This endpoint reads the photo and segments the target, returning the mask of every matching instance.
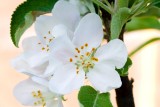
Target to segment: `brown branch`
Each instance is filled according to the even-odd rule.
[[[123,77],[121,77],[122,85],[120,88],[115,90],[116,92],[116,99],[118,107],[135,107],[134,99],[133,94],[133,79],[129,80],[129,77],[127,76]],[[106,38],[109,42],[110,38],[110,29],[111,15],[104,10],[102,9],[101,8],[102,16],[105,28],[105,32],[107,33],[107,36],[105,36],[105,40]],[[119,39],[123,41],[124,38],[123,37],[125,30],[125,26],[123,26],[121,33],[119,37]],[[109,2],[113,2],[113,0],[109,0]]]
[[[133,94],[133,84],[134,80],[132,78],[130,81],[128,76],[124,76],[126,77],[121,77],[122,85],[120,88],[115,90],[116,92],[116,99],[118,107],[135,107],[134,99]],[[119,39],[123,41],[124,39],[123,34],[124,36],[125,28],[125,24],[122,29],[121,33],[119,37]]]

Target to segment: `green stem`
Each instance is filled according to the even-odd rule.
[[[155,37],[157,38],[153,38],[145,42],[139,46],[129,54],[129,57],[132,57],[134,55],[146,46],[154,42],[159,41],[160,41],[160,37]]]
[[[98,0],[92,0],[94,4],[95,3],[96,4],[108,12],[108,13],[113,14],[112,10],[107,6],[100,1]]]

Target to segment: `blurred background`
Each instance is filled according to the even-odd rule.
[[[24,1],[25,0],[0,0],[0,107],[25,107],[22,105],[17,101],[16,100],[12,94],[12,91],[15,85],[22,80],[26,79],[28,77],[24,75],[16,72],[11,66],[11,60],[22,52],[22,48],[16,48],[12,43],[10,36],[10,28],[9,30],[11,16],[13,12],[18,5]],[[157,42],[150,45],[142,50],[131,58],[133,61],[133,65],[130,70],[129,74],[129,78],[130,77],[134,78],[134,88],[133,88],[136,107],[159,107],[160,103],[160,49],[160,42]],[[125,34],[125,42],[127,46],[129,52],[130,52],[145,41],[150,39],[151,38],[160,36],[160,31],[151,29],[147,29],[149,30],[145,30],[130,32]],[[65,97],[69,100],[65,103],[65,107],[73,107],[78,107],[78,103],[76,93],[72,94]],[[33,27],[26,32],[21,40],[26,37],[34,35],[34,29]],[[114,107],[116,107],[115,98],[115,94],[113,90],[112,92],[112,102],[114,103]]]

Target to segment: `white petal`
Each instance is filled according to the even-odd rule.
[[[37,19],[36,17],[35,25],[35,29],[37,34],[40,38],[43,43],[45,43],[44,37],[51,38],[53,37],[50,33],[55,25],[60,24],[60,21],[56,18],[52,16],[41,15],[41,17],[40,15]]]
[[[51,57],[49,61],[49,64],[46,69],[44,75],[46,77],[53,75],[55,71],[56,67],[57,67],[62,64],[60,62],[55,60],[55,59]]]
[[[117,39],[110,41],[109,43],[99,48],[98,49],[96,53],[95,54],[95,58],[96,56],[99,60],[100,61],[105,61],[106,64],[111,64],[109,65],[116,66],[118,68],[122,68],[125,64],[126,63],[128,54],[127,49],[125,45],[121,40]]]
[[[24,50],[24,52],[26,52],[30,51],[35,52],[35,53],[40,51],[41,50],[40,45],[37,44],[41,41],[35,36],[33,36],[31,37],[25,38],[22,42],[22,46]]]
[[[52,11],[53,16],[60,20],[61,22],[62,23],[66,25],[68,27],[69,27],[70,30],[74,31],[75,28],[80,19],[80,13],[77,7],[66,1],[58,1],[55,5]]]
[[[54,26],[54,28],[53,28],[51,33],[53,33],[51,34],[55,36],[53,37],[59,37],[60,36],[67,35],[67,27],[65,25],[61,24]]]
[[[69,63],[69,59],[72,58],[74,58],[75,48],[70,39],[66,36],[62,36],[57,38],[56,38],[53,43],[52,42],[50,46],[51,52],[50,58],[51,57],[55,60],[60,62],[58,63],[61,63],[66,64],[64,63]],[[57,64],[58,62],[56,62]]]
[[[57,98],[59,99],[53,100],[53,99],[47,102],[46,107],[63,107],[62,101],[61,98]]]
[[[19,56],[17,57],[11,61],[12,66],[19,72],[28,72],[26,71],[29,66],[25,61],[23,57],[24,56]]]
[[[71,40],[72,40],[73,36],[74,35],[72,31],[68,29],[65,25],[61,24],[54,26],[54,28],[52,30],[52,34],[55,38],[61,36],[68,35]]]
[[[48,87],[49,83],[46,79],[37,77],[36,76],[32,76],[34,77],[31,77],[32,81],[36,82],[36,83],[46,87]]]
[[[34,54],[31,56],[25,56],[27,62],[30,66],[31,67],[35,67],[41,65],[45,63],[49,60],[48,57],[48,52],[40,52],[36,54]]]
[[[26,79],[28,80],[25,80],[21,82],[14,88],[13,93],[17,100],[21,103],[26,106],[30,106],[34,105],[34,102],[37,101],[32,95],[33,90],[34,91],[36,91],[40,90],[44,92],[48,91],[48,89],[38,84],[34,83],[31,79]]]
[[[100,44],[102,42],[103,34],[102,22],[100,18],[97,14],[93,13],[89,13],[91,14],[88,14],[82,18],[78,26],[75,31],[75,35],[73,39],[73,43],[78,47],[82,46],[87,43],[88,43],[89,50],[91,50],[93,48],[97,48]]]
[[[98,63],[100,64],[95,65],[93,69],[88,72],[90,73],[87,73],[87,76],[89,80],[95,88],[96,89],[100,91],[101,92],[107,92],[113,89],[118,88],[120,87],[122,83],[121,84],[121,80],[119,74],[111,67],[110,67],[103,63]]]
[[[28,63],[23,55],[19,56],[13,60],[12,61],[12,66],[19,72],[25,73],[26,74],[30,76],[38,76],[40,77],[45,76],[43,75],[48,65],[48,63],[47,62],[41,65],[35,67],[31,67]]]
[[[49,87],[51,91],[59,94],[66,94],[71,92],[77,89],[78,89],[84,84],[85,74],[83,71],[80,71],[77,75],[76,70],[76,68],[74,64],[69,64],[62,66],[58,69],[56,71],[54,75],[50,81],[49,83]]]

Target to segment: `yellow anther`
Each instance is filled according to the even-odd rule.
[[[35,101],[34,104],[35,106],[40,105],[44,106],[43,107],[47,104],[46,103],[41,91],[39,90],[35,92],[34,90],[32,93],[33,97],[37,99],[36,103]]]
[[[88,44],[86,42],[85,47],[88,47]]]
[[[54,39],[49,39],[49,43],[50,42]]]
[[[80,53],[80,50],[76,51],[79,53]]]
[[[42,46],[42,50],[45,50],[44,46],[43,48]]]
[[[74,61],[72,60],[74,59],[70,58],[70,62]]]
[[[81,46],[81,49],[84,49],[84,46]]]
[[[95,48],[92,48],[92,51],[95,51]]]
[[[76,58],[79,56],[75,55]]]
[[[86,52],[86,56],[89,56],[90,54],[90,52]]]
[[[92,57],[92,61],[93,60],[98,62],[98,58]]]
[[[74,49],[78,51],[80,49],[76,48]]]
[[[34,102],[35,107],[37,104],[37,102]]]
[[[38,44],[40,45],[42,43],[39,42]]]
[[[48,34],[51,34],[50,30],[49,32],[48,30]]]
[[[42,38],[46,39],[48,37],[45,36]]]
[[[77,70],[76,72],[78,75],[79,71],[79,70]]]

